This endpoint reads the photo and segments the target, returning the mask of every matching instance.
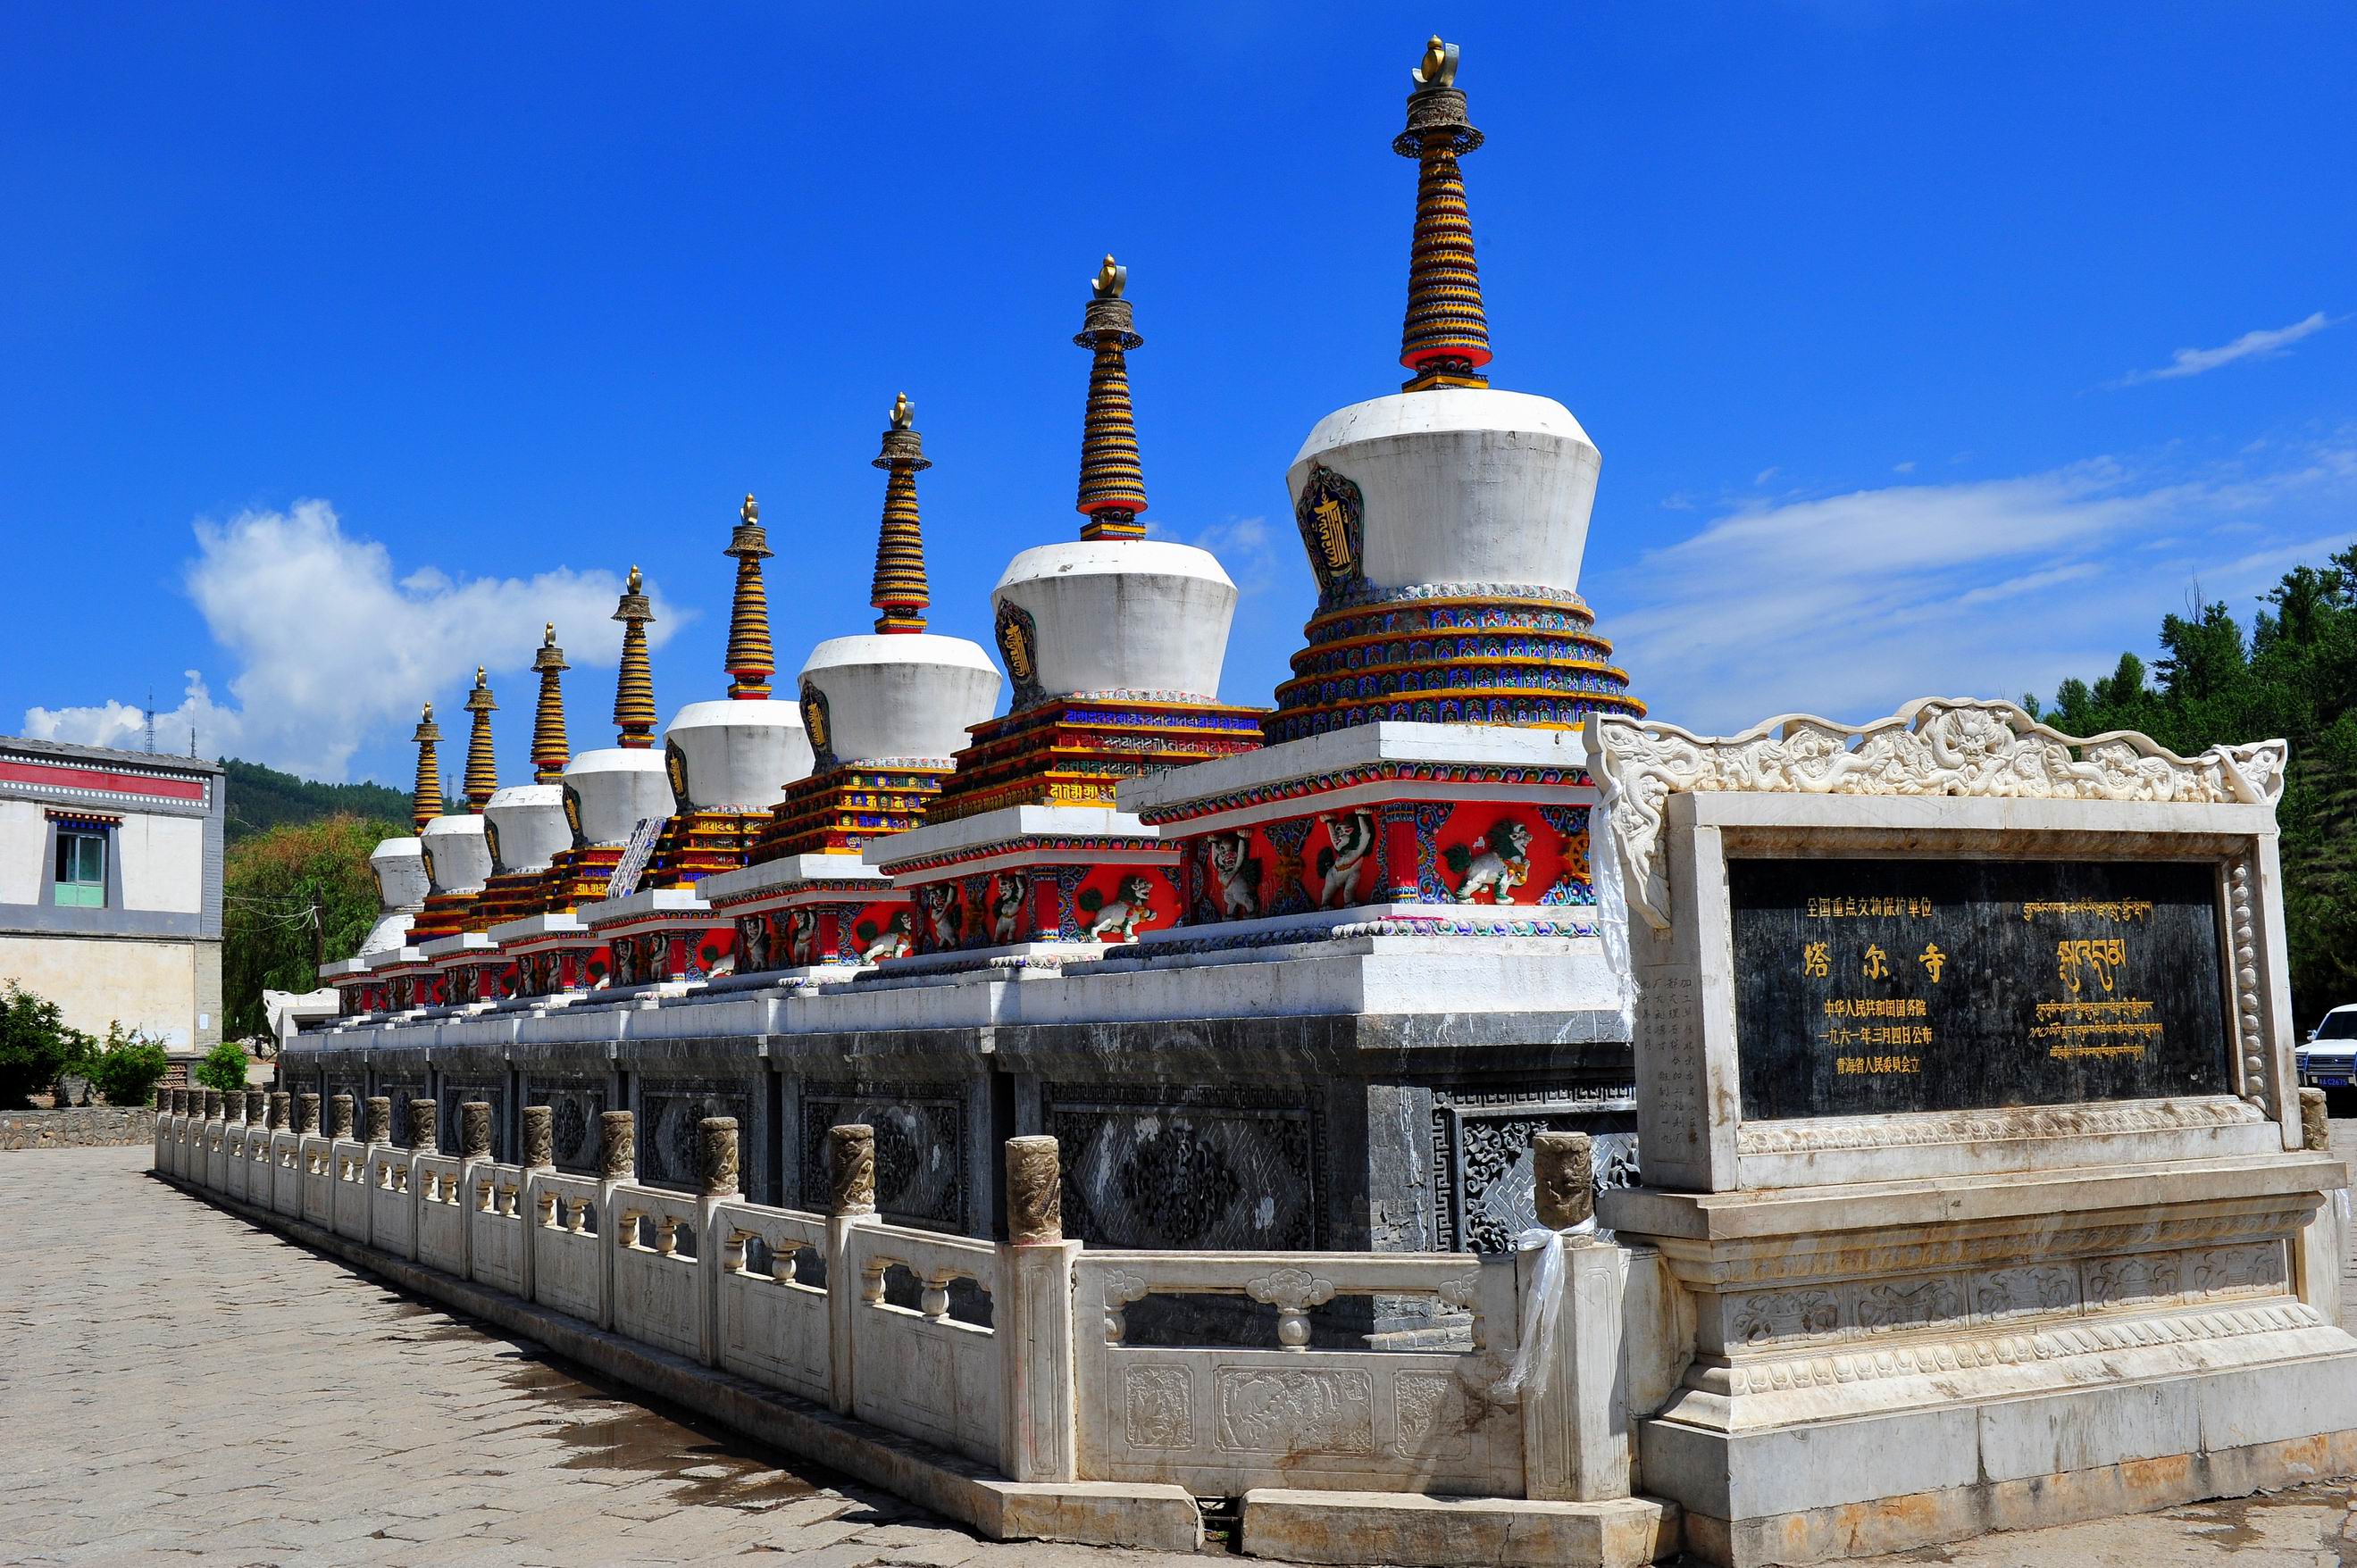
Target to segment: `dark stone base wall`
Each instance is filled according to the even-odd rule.
[[[594,1175],[599,1112],[619,1107],[636,1112],[639,1177],[651,1185],[694,1189],[697,1121],[732,1115],[741,1129],[743,1190],[758,1200],[821,1212],[827,1206],[826,1129],[855,1121],[876,1128],[877,1206],[893,1222],[989,1238],[1005,1229],[998,1150],[1009,1135],[1049,1133],[1061,1145],[1065,1233],[1097,1246],[1262,1251],[1502,1251],[1535,1221],[1529,1151],[1538,1131],[1579,1130],[1597,1137],[1599,1186],[1633,1186],[1637,1178],[1631,1057],[1608,1017],[1494,1014],[1441,1018],[1284,1018],[996,1028],[986,1044],[971,1029],[518,1047],[512,1058],[484,1050],[427,1054],[413,1047],[295,1048],[281,1065],[289,1088],[393,1095],[398,1135],[407,1096],[435,1094],[447,1148],[455,1148],[460,1101],[481,1099],[493,1104],[496,1152],[512,1159],[523,1105],[553,1105],[558,1168]]]

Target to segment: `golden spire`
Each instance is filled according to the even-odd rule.
[[[1145,341],[1134,329],[1132,306],[1124,298],[1127,271],[1108,253],[1091,285],[1092,293],[1076,344],[1092,349],[1077,508],[1087,520],[1082,531],[1082,539],[1132,539],[1144,536],[1145,527],[1136,519],[1147,507],[1125,355]]]
[[[434,722],[431,702],[423,704],[421,719],[413,735],[413,741],[420,746],[413,791],[412,816],[414,829],[421,835],[427,824],[443,813],[443,798],[436,747],[442,736]]]
[[[474,685],[463,705],[473,715],[463,785],[471,811],[479,814],[498,788],[497,768],[491,736],[490,714],[497,707],[488,685],[485,668],[478,666]]]
[[[618,745],[626,748],[651,748],[651,734],[658,720],[644,627],[654,618],[639,567],[633,564],[613,618],[625,625],[613,717],[618,729]]]
[[[737,558],[737,571],[724,666],[732,677],[728,695],[735,699],[754,700],[770,698],[775,662],[766,596],[759,562],[770,555],[755,497],[748,491],[740,509],[740,520],[724,553]]]
[[[569,668],[555,640],[553,623],[545,623],[543,644],[535,655],[533,668],[541,676],[532,748],[535,782],[544,784],[558,783],[570,755],[560,682],[560,673]]]
[[[930,598],[924,561],[915,474],[931,465],[922,455],[920,434],[913,428],[913,408],[905,392],[897,394],[879,456],[872,466],[888,470],[888,482],[872,582],[871,603],[879,612],[874,627],[877,633],[913,633],[924,630]]]
[[[1435,35],[1412,78],[1416,85],[1407,102],[1407,126],[1393,142],[1394,152],[1419,161],[1417,209],[1412,248],[1408,302],[1404,322],[1401,363],[1414,372],[1402,390],[1488,386],[1480,369],[1492,359],[1478,274],[1472,232],[1458,159],[1482,145],[1483,136],[1467,119],[1464,93],[1455,87],[1459,50]]]

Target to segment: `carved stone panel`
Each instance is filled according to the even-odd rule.
[[[609,1107],[604,1083],[570,1083],[560,1081],[533,1081],[526,1087],[527,1104],[549,1106],[552,1113],[553,1156],[557,1171],[582,1176],[596,1176],[597,1167],[599,1116]]]
[[[975,1222],[967,1175],[969,1133],[964,1098],[960,1084],[856,1085],[813,1080],[802,1085],[800,1205],[824,1212],[831,1190],[826,1163],[827,1129],[836,1124],[863,1123],[875,1129],[877,1209],[889,1219],[969,1232]]]
[[[1185,1104],[1171,1104],[1152,1089],[1048,1087],[1042,1123],[1061,1147],[1064,1234],[1092,1245],[1222,1250],[1304,1250],[1322,1245],[1327,1223],[1322,1117],[1301,1091],[1252,1089],[1189,1093]]]
[[[1286,1370],[1224,1366],[1214,1373],[1215,1447],[1228,1452],[1286,1455],[1371,1455],[1375,1451],[1373,1380],[1370,1373],[1354,1369],[1318,1369]]]
[[[1641,1184],[1631,1088],[1628,1086],[1539,1088],[1519,1093],[1435,1091],[1432,1133],[1434,1197],[1442,1247],[1484,1252],[1512,1251],[1515,1235],[1538,1224],[1532,1148],[1541,1132],[1579,1132],[1590,1135],[1597,1191]]]
[[[1196,1432],[1189,1375],[1184,1367],[1146,1365],[1125,1367],[1123,1376],[1123,1415],[1125,1441],[1132,1446],[1188,1451],[1196,1445]]]
[[[460,1106],[468,1101],[482,1101],[490,1105],[493,1158],[502,1161],[511,1160],[506,1114],[505,1084],[488,1079],[470,1081],[446,1079],[442,1090],[439,1122],[442,1154],[460,1154]]]
[[[646,1077],[640,1082],[637,1128],[639,1179],[645,1184],[694,1191],[702,1187],[702,1158],[699,1123],[707,1117],[735,1118],[739,1127],[747,1177],[755,1177],[760,1160],[755,1108],[757,1084],[727,1079],[692,1079]]]

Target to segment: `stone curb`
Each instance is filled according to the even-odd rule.
[[[837,1470],[972,1528],[994,1541],[1029,1539],[1192,1553],[1202,1547],[1202,1520],[1194,1498],[1180,1487],[1143,1483],[1016,1483],[956,1458],[779,1391],[625,1339],[546,1308],[434,1270],[156,1171],[151,1176],[174,1189],[423,1297],[534,1342],[607,1380],[680,1405],[778,1450]]]

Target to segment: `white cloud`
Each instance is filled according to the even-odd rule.
[[[1910,459],[1893,465],[1893,472],[1901,476],[1912,473],[1917,466],[1917,461]]]
[[[2159,475],[2103,458],[2020,478],[1883,488],[1815,499],[1746,505],[1601,578],[1590,596],[1620,663],[1656,717],[1695,729],[1727,731],[1792,710],[1855,719],[1881,715],[1922,694],[2048,694],[2063,676],[2107,671],[2122,649],[2150,650],[2161,614],[2182,608],[2191,584],[2243,610],[2289,565],[2346,543],[2348,506],[2357,496],[2357,454],[2344,446],[2311,449],[2263,474],[2234,465]]]
[[[155,750],[167,755],[238,756],[242,735],[242,714],[215,704],[199,670],[185,670],[182,701],[169,708],[157,707],[155,715]],[[124,749],[144,749],[147,744],[145,706],[111,699],[100,706],[37,707],[27,710],[23,732],[27,736]]]
[[[1268,591],[1278,580],[1277,541],[1273,538],[1266,517],[1255,515],[1212,523],[1191,534],[1180,537],[1149,519],[1147,535],[1193,545],[1213,554],[1236,585],[1240,596],[1251,596]]]
[[[328,502],[305,499],[287,511],[246,511],[223,523],[198,521],[198,556],[187,565],[185,583],[215,642],[234,661],[233,708],[218,706],[195,671],[180,706],[158,719],[158,746],[184,749],[191,723],[206,755],[238,755],[317,779],[340,781],[356,749],[404,736],[422,700],[463,690],[478,663],[499,678],[526,671],[544,622],[554,621],[574,667],[611,667],[618,658],[620,628],[609,620],[621,581],[615,573],[560,568],[528,578],[458,578],[429,564],[396,579],[390,552],[378,542],[348,535]],[[138,704],[114,700],[97,706],[27,710],[24,730],[29,736],[104,745],[138,744],[145,723]],[[650,582],[658,617],[649,639],[658,648],[687,616],[663,603]]]
[[[2168,364],[2155,369],[2132,372],[2111,384],[2119,388],[2154,381],[2192,377],[2244,359],[2275,355],[2299,340],[2335,324],[2320,310],[2298,322],[2279,328],[2252,330],[2220,347],[2209,349],[2178,349]]]

